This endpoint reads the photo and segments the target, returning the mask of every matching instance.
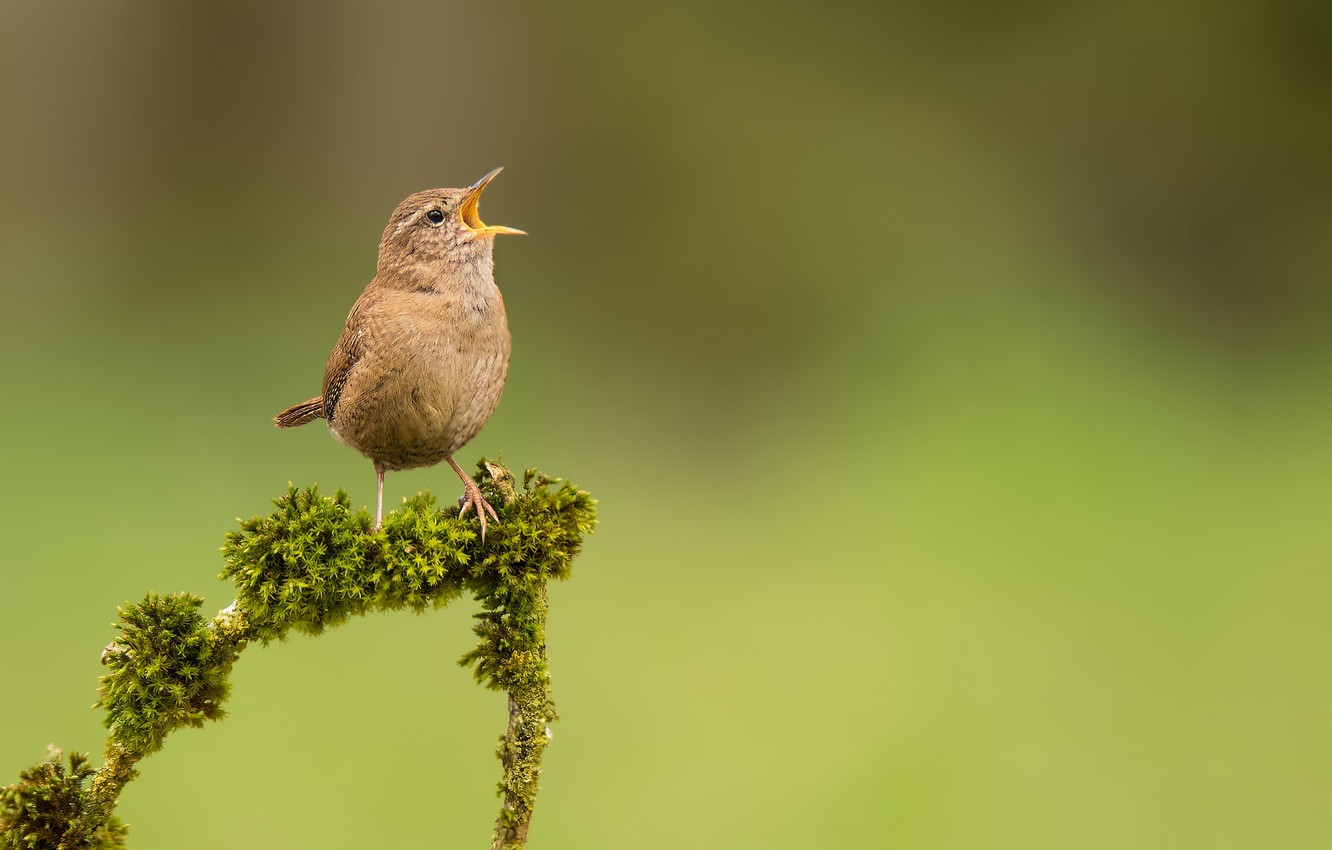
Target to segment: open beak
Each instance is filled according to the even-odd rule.
[[[491,180],[502,171],[502,167],[495,169],[487,174],[470,187],[459,208],[459,212],[463,224],[475,236],[479,237],[503,234],[526,235],[524,231],[508,227],[496,225],[486,225],[479,216],[479,205],[480,197]]]

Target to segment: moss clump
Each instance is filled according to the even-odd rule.
[[[229,691],[228,677],[239,649],[233,641],[219,640],[199,612],[203,599],[191,594],[158,595],[150,592],[141,603],[130,603],[121,608],[120,635],[102,656],[109,671],[101,680],[99,704],[108,711],[104,722],[110,730],[112,741],[141,757],[160,749],[167,734],[180,726],[201,727],[204,721],[220,718],[224,713],[222,705]]]
[[[500,516],[481,545],[476,519],[470,515],[459,518],[454,508],[438,509],[431,494],[416,495],[386,517],[382,531],[374,534],[368,512],[353,510],[344,492],[324,497],[317,488],[288,490],[271,516],[244,521],[239,531],[227,534],[222,575],[237,585],[236,608],[244,612],[250,638],[265,641],[285,638],[290,630],[312,634],[366,612],[410,609],[418,612],[444,605],[467,589],[485,600],[499,588],[524,588],[567,577],[583,538],[596,524],[592,499],[574,487],[529,470],[521,490],[516,492],[502,467],[482,461],[478,482]]]
[[[70,753],[66,769],[61,749],[51,746],[45,761],[22,772],[18,783],[0,788],[0,848],[7,850],[45,850],[49,848],[90,848],[94,850],[119,850],[123,848],[127,828],[113,815],[105,817],[91,806],[92,799],[87,792],[88,780],[95,774],[86,754]]]

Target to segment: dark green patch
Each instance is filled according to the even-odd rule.
[[[50,747],[45,761],[22,772],[18,783],[0,788],[0,847],[10,850],[43,850],[47,848],[82,847],[94,850],[120,850],[123,846],[127,829],[114,815],[104,814],[91,803],[87,787],[95,772],[89,764],[87,754],[70,753],[68,769],[63,762],[61,749]]]

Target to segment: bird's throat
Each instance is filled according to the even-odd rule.
[[[393,269],[381,269],[377,277],[381,285],[395,289],[437,294],[465,302],[488,301],[497,296],[498,292],[493,276],[493,258],[490,252],[479,253],[463,262],[438,259],[405,264]]]

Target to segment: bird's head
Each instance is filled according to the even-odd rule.
[[[501,234],[525,234],[520,230],[499,225],[486,225],[479,216],[479,201],[486,187],[503,168],[496,168],[469,187],[433,189],[415,193],[400,203],[394,211],[382,237],[379,254],[379,268],[381,272],[439,263],[449,266],[463,266],[491,256],[494,236]]]

